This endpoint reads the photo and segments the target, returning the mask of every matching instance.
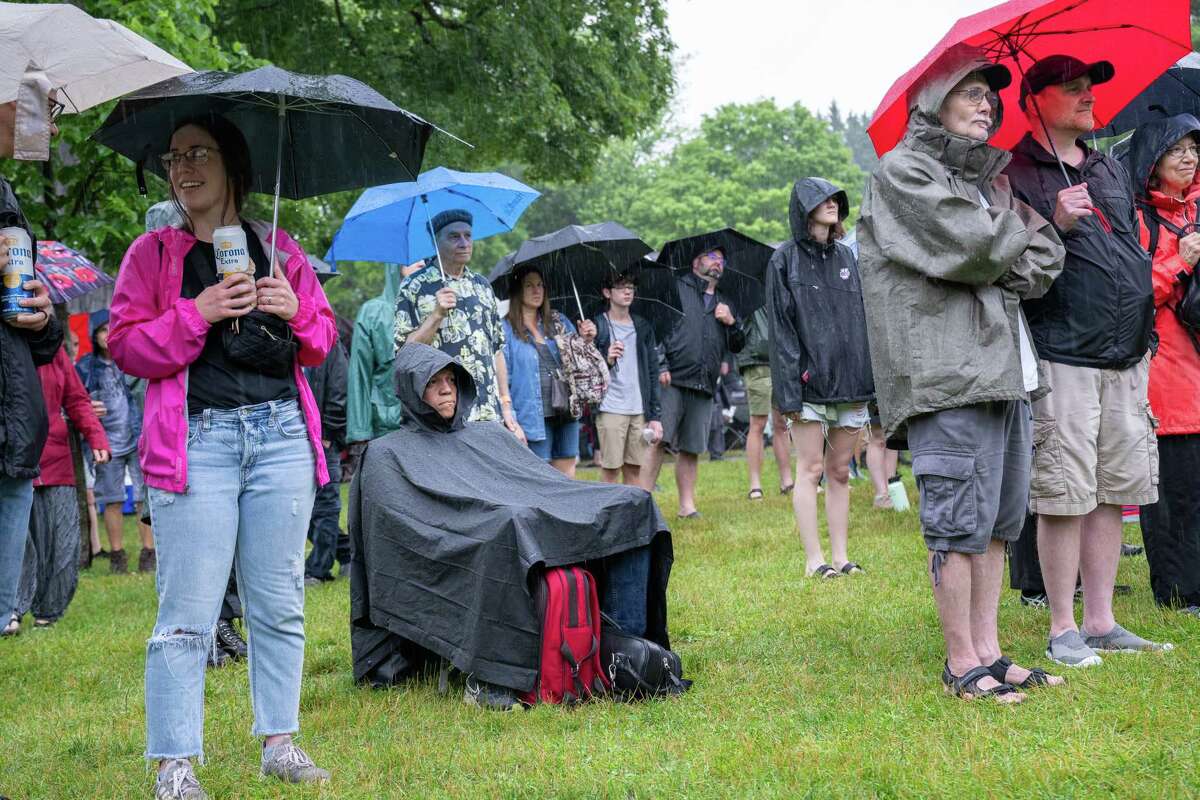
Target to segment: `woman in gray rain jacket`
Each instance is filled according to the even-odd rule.
[[[1006,542],[1018,538],[1026,514],[1032,453],[1029,402],[1032,393],[1044,391],[1020,301],[1044,294],[1061,270],[1065,250],[1049,222],[1014,198],[1002,170],[1012,156],[986,142],[999,128],[1003,111],[996,93],[1012,81],[1008,69],[989,62],[978,49],[960,44],[936,61],[909,93],[910,116],[904,141],[883,157],[867,184],[858,228],[859,254],[876,392],[885,429],[890,435],[905,428],[920,496],[920,514],[934,590],[948,654],[942,677],[947,690],[965,698],[991,694],[1004,703],[1025,698],[1017,689],[1062,681],[1015,665],[1001,654],[996,621]]]

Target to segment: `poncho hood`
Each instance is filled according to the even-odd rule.
[[[395,377],[396,393],[407,412],[401,425],[431,432],[447,432],[460,429],[464,426],[477,397],[475,383],[468,372],[454,359],[439,349],[421,343],[408,343],[398,351],[395,362]],[[424,391],[435,374],[448,366],[454,369],[458,391],[458,400],[455,416],[447,421],[423,400]]]

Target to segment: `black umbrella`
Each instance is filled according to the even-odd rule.
[[[1183,113],[1188,113],[1200,117],[1200,55],[1194,52],[1185,56],[1167,70],[1131,101],[1105,127],[1094,130],[1093,135],[1097,138],[1116,136],[1136,129],[1144,123]]]
[[[718,248],[723,250],[725,257],[725,267],[717,288],[732,305],[734,316],[744,320],[765,304],[765,280],[766,270],[774,249],[731,228],[718,230],[666,242],[656,260],[679,272],[691,271],[694,258],[703,253]]]
[[[650,321],[654,328],[656,337],[660,342],[666,338],[683,315],[675,272],[647,257],[639,260],[625,271],[637,280],[636,294],[630,312]],[[585,318],[594,318],[606,310],[607,302],[601,294],[583,293],[581,297],[586,314]],[[572,297],[552,297],[551,305],[564,314],[574,303]]]
[[[502,259],[489,277],[498,298],[508,300],[512,275],[520,274],[527,269],[536,268],[542,276],[550,298],[575,298],[575,307],[582,318],[584,313],[582,295],[601,297],[601,288],[606,277],[618,274],[650,252],[651,248],[626,228],[614,222],[604,222],[585,226],[571,225],[554,232],[529,239],[522,244],[511,260]]]
[[[279,198],[300,199],[337,191],[416,179],[433,125],[395,105],[369,86],[342,75],[308,76],[269,66],[243,73],[208,71],[191,73],[154,84],[124,97],[92,138],[133,160],[138,166],[140,188],[144,191],[144,168],[166,178],[159,158],[179,120],[215,112],[226,117],[241,130],[250,148],[253,171],[252,191],[274,194],[273,229],[277,223]]]

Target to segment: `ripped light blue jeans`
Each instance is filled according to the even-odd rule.
[[[304,647],[304,548],[315,491],[315,465],[305,420],[296,401],[278,401],[228,410],[210,410],[188,419],[188,489],[183,495],[150,487],[149,502],[157,553],[158,616],[146,652],[147,759],[203,757],[204,689],[207,654],[214,648],[214,632],[232,563],[236,560],[238,586],[249,636],[249,676],[254,720],[252,734],[262,736],[297,732]]]

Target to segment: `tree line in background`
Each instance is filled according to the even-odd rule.
[[[544,192],[512,233],[478,242],[474,264],[484,272],[525,238],[575,223],[619,220],[655,248],[674,237],[731,225],[767,243],[789,239],[788,204],[791,184],[798,176],[821,175],[846,188],[856,213],[865,174],[877,160],[866,133],[869,113],[845,113],[835,104],[819,115],[798,104],[782,108],[770,100],[723,106],[706,115],[696,131],[683,131],[666,121],[674,87],[673,45],[666,25],[665,0],[515,0],[503,4],[480,0],[86,0],[76,3],[94,16],[117,20],[197,69],[247,70],[270,62],[298,72],[346,74],[369,83],[390,99],[473,144],[472,148],[435,133],[424,163],[468,170],[500,170]],[[132,164],[88,139],[110,110],[111,104],[65,120],[50,163],[16,165],[11,176],[39,233],[81,250],[112,272],[129,244],[142,231],[145,209],[168,196],[165,183],[149,175],[149,197],[138,196]],[[313,254],[322,255],[358,193],[340,193],[281,205],[281,223]],[[352,317],[359,305],[382,289],[380,266],[348,263],[326,289],[338,313]],[[247,215],[269,218],[269,198],[251,195]]]

